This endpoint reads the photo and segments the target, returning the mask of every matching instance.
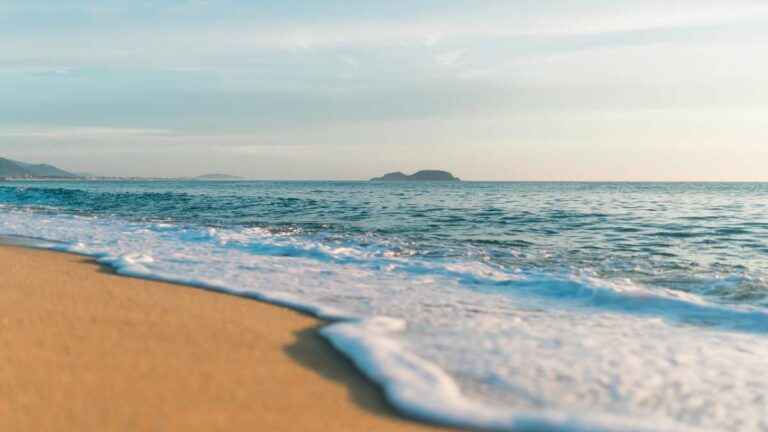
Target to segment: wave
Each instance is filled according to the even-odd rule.
[[[321,333],[386,392],[388,400],[404,414],[418,419],[473,429],[521,431],[764,430],[761,396],[768,383],[763,373],[768,312],[758,303],[713,302],[730,294],[756,296],[763,288],[761,276],[721,264],[730,277],[711,275],[683,262],[648,261],[638,268],[599,247],[593,255],[559,254],[543,250],[541,237],[528,243],[526,252],[504,250],[505,261],[496,258],[508,241],[481,240],[459,253],[446,252],[456,245],[428,235],[423,242],[372,233],[365,226],[342,235],[320,220],[309,221],[316,229],[280,224],[258,226],[248,223],[209,225],[188,222],[195,217],[146,219],[126,216],[136,203],[116,212],[109,201],[146,200],[153,202],[147,215],[164,206],[193,215],[233,197],[224,190],[217,201],[186,194],[133,196],[44,191],[44,200],[30,192],[0,189],[0,227],[0,234],[35,237],[34,246],[89,255],[123,275],[176,282],[292,307],[331,321]],[[629,274],[645,274],[659,282],[653,286],[631,279],[606,276],[605,268],[613,266]],[[85,211],[67,200],[96,200],[104,212]],[[678,272],[675,278],[654,268],[658,262]],[[299,201],[266,200],[284,208]],[[180,199],[184,203],[176,208],[162,199]],[[603,213],[583,212],[598,220],[607,217]],[[258,198],[251,197],[238,203],[244,207]],[[319,206],[318,202],[301,201],[300,205]],[[488,210],[481,217],[502,213]],[[62,193],[61,202],[50,197]],[[574,218],[560,213],[560,220]]]
[[[567,432],[685,431],[690,430],[670,422],[646,424],[637,420],[597,414],[586,420],[578,413],[556,412],[511,412],[505,408],[482,403],[468,399],[454,380],[441,368],[408,351],[397,339],[397,335],[407,328],[406,320],[382,316],[366,317],[356,316],[322,304],[308,301],[289,294],[277,292],[261,292],[222,285],[210,280],[191,278],[161,271],[150,270],[146,267],[157,262],[152,256],[141,254],[127,254],[116,256],[105,253],[93,253],[82,242],[74,245],[39,238],[15,237],[17,243],[33,247],[90,255],[120,275],[181,284],[249,298],[291,308],[332,322],[319,332],[339,351],[345,355],[371,380],[381,386],[388,401],[406,416],[431,423],[476,430],[505,431],[557,430]]]

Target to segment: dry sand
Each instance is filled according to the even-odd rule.
[[[117,276],[84,257],[0,245],[0,431],[217,431],[403,431],[438,430],[399,418],[384,401],[380,392],[360,375],[316,333],[321,321],[296,312],[251,300],[188,287]]]

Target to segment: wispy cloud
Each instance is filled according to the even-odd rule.
[[[15,128],[4,128],[0,129],[0,138],[29,138],[59,140],[66,140],[88,138],[142,137],[153,136],[167,136],[174,133],[173,131],[160,129],[121,128],[109,127],[57,127],[53,128],[37,127],[17,127]]]
[[[457,65],[457,64],[465,54],[467,52],[464,50],[453,50],[439,53],[435,55],[435,60],[439,65],[447,67],[451,67]]]
[[[691,28],[703,26],[738,24],[747,21],[758,21],[768,17],[768,3],[753,1],[720,2],[680,1],[673,4],[656,0],[647,1],[585,2],[577,8],[570,7],[564,2],[535,2],[514,1],[492,4],[484,14],[472,9],[460,12],[435,9],[432,13],[410,18],[357,18],[352,7],[350,15],[327,20],[299,19],[275,23],[257,13],[259,8],[244,7],[243,15],[254,19],[230,19],[224,22],[202,23],[195,19],[179,19],[167,24],[121,15],[78,23],[77,33],[57,27],[21,36],[0,29],[0,63],[9,64],[43,65],[53,61],[60,65],[181,65],[192,66],[195,59],[230,64],[247,55],[269,50],[288,51],[324,50],[346,48],[369,48],[390,49],[419,46],[436,49],[440,46],[492,41],[520,38],[580,36],[654,29]],[[204,12],[216,8],[217,2],[181,2],[176,7]]]
[[[359,166],[348,156],[346,172],[337,150],[363,147],[372,161],[389,160],[393,165],[430,162],[437,154],[474,164],[478,172],[508,173],[500,160],[539,154],[542,171],[547,167],[546,156],[593,154],[596,141],[605,149],[626,146],[660,152],[659,145],[643,141],[711,139],[716,133],[701,137],[687,120],[714,110],[708,129],[739,130],[738,134],[721,134],[720,150],[738,141],[745,148],[762,136],[756,119],[741,124],[736,114],[768,106],[763,76],[768,75],[768,61],[758,55],[768,39],[768,3],[764,0],[593,0],[415,1],[401,2],[327,0],[323,2],[271,0],[254,2],[238,0],[125,2],[117,0],[28,0],[0,3],[0,147],[43,159],[56,153],[76,166],[76,159],[103,153],[102,162],[133,150],[153,155],[152,164],[171,164],[155,157],[167,148],[177,152],[180,161],[193,162],[208,150],[229,154],[279,155],[282,166],[265,163],[258,169],[317,169],[311,158],[327,160],[320,168],[355,174]],[[647,132],[664,120],[664,134]],[[247,169],[249,165],[233,157],[228,163]],[[311,157],[292,154],[311,147]]]

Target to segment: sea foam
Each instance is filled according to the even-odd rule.
[[[628,280],[608,280],[589,272],[550,272],[534,268],[506,267],[464,257],[432,259],[415,255],[386,243],[334,242],[322,236],[298,235],[255,227],[215,228],[168,222],[130,221],[120,217],[74,215],[15,206],[0,209],[0,235],[35,236],[34,246],[90,255],[124,275],[183,283],[296,308],[331,321],[321,332],[367,376],[381,386],[390,402],[406,415],[423,420],[475,429],[522,431],[537,430],[589,431],[700,430],[768,431],[764,415],[764,390],[768,385],[764,372],[768,316],[762,306],[718,304],[691,292],[647,286]]]

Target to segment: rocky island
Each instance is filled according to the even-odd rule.
[[[459,181],[461,180],[447,171],[435,170],[421,170],[411,175],[407,175],[401,172],[397,172],[389,173],[381,177],[372,178],[371,181]]]

